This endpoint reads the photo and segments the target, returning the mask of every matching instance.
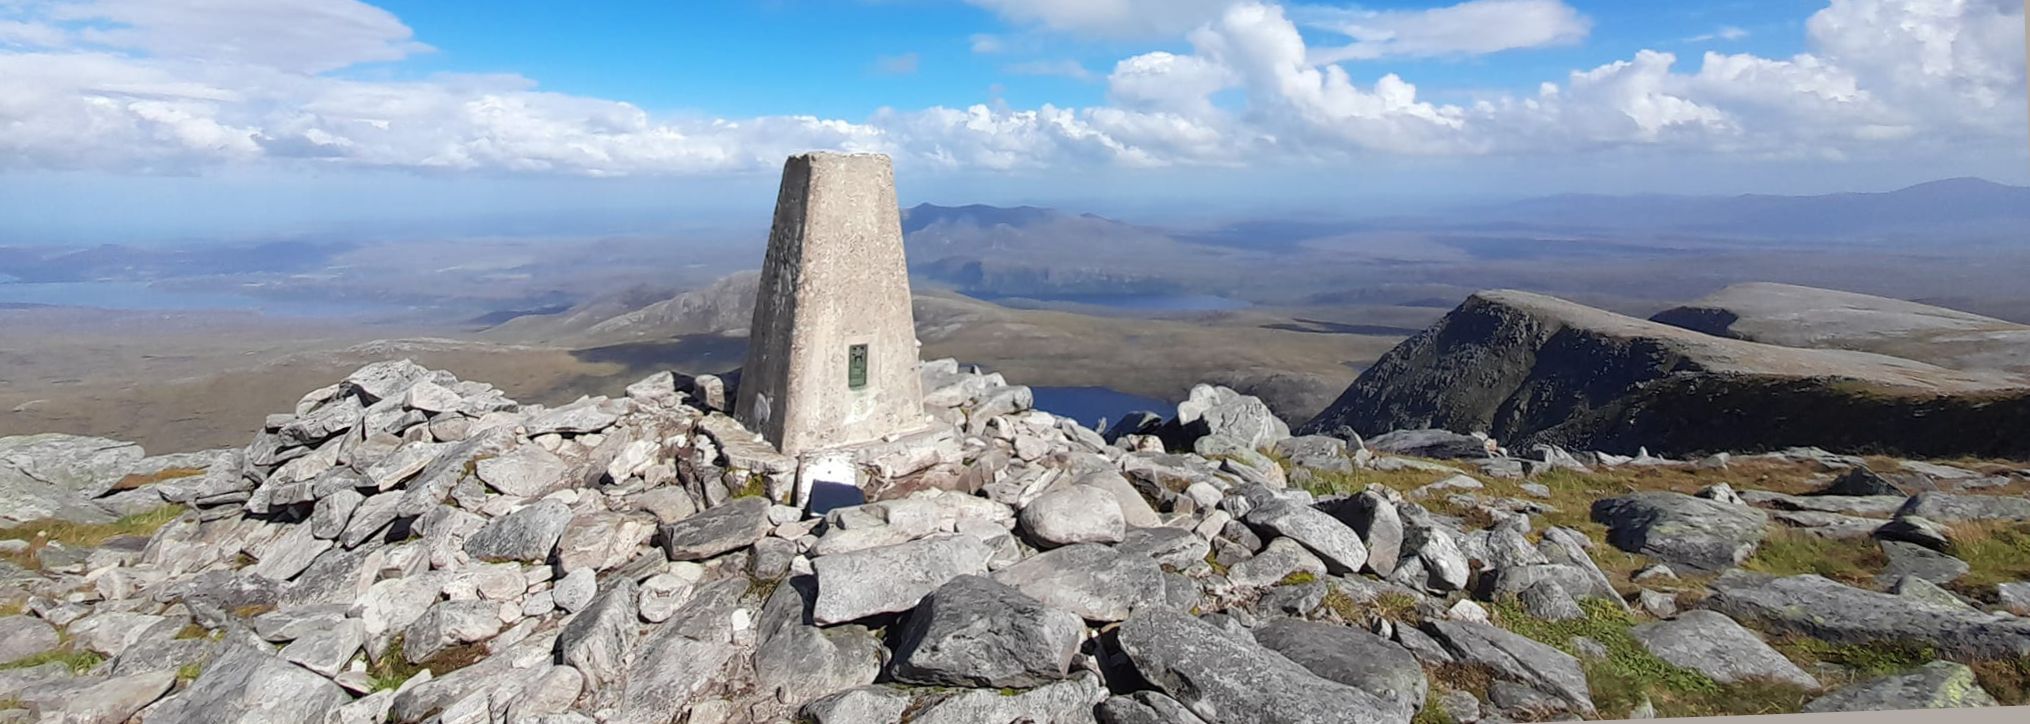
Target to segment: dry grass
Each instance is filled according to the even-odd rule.
[[[134,490],[161,482],[199,476],[205,474],[207,470],[196,468],[171,467],[149,474],[130,474],[124,477],[110,489],[114,491],[127,491]]]
[[[1984,600],[1992,597],[1994,585],[2001,583],[2030,580],[2030,524],[2004,521],[1981,521],[1950,525],[1948,529],[1949,546],[1946,552],[1968,564],[1969,572],[1953,582],[1952,587]]]
[[[57,543],[67,547],[86,548],[95,547],[114,537],[125,536],[149,536],[184,513],[184,508],[177,506],[167,506],[126,516],[110,523],[79,523],[56,520],[35,521],[10,528],[0,528],[0,540],[22,540],[30,545],[24,552],[0,555],[0,559],[28,569],[37,568],[36,559],[38,552],[50,543]]]

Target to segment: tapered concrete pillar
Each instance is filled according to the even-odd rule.
[[[785,165],[736,402],[735,416],[787,454],[855,444],[925,427],[916,340],[899,211],[890,159],[877,154],[810,153],[791,157]]]

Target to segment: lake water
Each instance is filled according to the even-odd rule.
[[[1150,312],[1191,312],[1236,310],[1252,306],[1248,302],[1214,295],[1196,294],[1173,294],[1169,295],[980,295],[976,297],[986,301],[1022,301],[1066,303],[1102,307],[1120,310]]]
[[[1175,414],[1175,404],[1152,398],[1129,394],[1106,388],[1094,387],[1031,387],[1037,409],[1073,419],[1088,427],[1095,425],[1103,417],[1110,426],[1131,412],[1150,411],[1167,418]]]
[[[122,310],[192,311],[197,310],[242,310],[287,317],[337,317],[387,310],[376,305],[347,302],[307,300],[281,300],[253,296],[222,290],[195,290],[160,287],[144,282],[96,281],[97,282],[0,283],[0,304],[30,304],[87,307]]]

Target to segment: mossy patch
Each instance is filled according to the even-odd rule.
[[[181,666],[177,669],[176,678],[179,683],[187,683],[193,681],[201,676],[204,668],[203,665],[196,663],[189,663]]]
[[[1333,588],[1323,597],[1321,605],[1347,624],[1366,627],[1378,620],[1385,620],[1416,625],[1423,621],[1417,609],[1417,598],[1404,593],[1393,591],[1385,592],[1368,601],[1361,601],[1340,588]]]
[[[1299,570],[1290,573],[1278,581],[1276,585],[1283,586],[1291,586],[1312,583],[1318,580],[1318,576],[1311,571]]]
[[[98,546],[110,539],[122,536],[151,536],[161,528],[181,516],[185,510],[182,506],[165,506],[160,508],[124,516],[110,523],[83,523],[55,520],[34,521],[7,528],[0,528],[0,540],[20,540],[29,543],[28,548],[18,553],[0,554],[0,558],[26,569],[37,569],[36,553],[51,542],[74,548],[89,548]]]
[[[732,498],[767,497],[767,479],[765,475],[758,473],[750,473],[746,477],[743,485],[732,493]]]
[[[0,670],[25,669],[52,663],[59,663],[64,665],[77,675],[85,674],[104,662],[105,658],[96,652],[76,650],[66,647],[34,654],[10,662],[0,663]]]
[[[412,664],[407,662],[403,649],[403,637],[396,636],[381,656],[377,657],[367,671],[372,691],[390,691],[398,688],[411,678],[425,670],[432,672],[433,677],[440,677],[476,663],[486,658],[488,651],[484,643],[465,644],[446,648],[420,663]]]
[[[1580,601],[1585,617],[1566,621],[1550,621],[1531,617],[1512,599],[1492,604],[1498,623],[1506,629],[1554,647],[1579,658],[1596,705],[1604,718],[1623,718],[1647,699],[1662,717],[1777,714],[1797,712],[1814,694],[1800,687],[1774,682],[1745,682],[1723,685],[1697,672],[1672,665],[1650,653],[1629,632],[1637,622],[1635,616],[1609,601],[1590,598]],[[1603,659],[1581,656],[1573,644],[1574,637],[1584,637],[1600,644],[1608,653]]]

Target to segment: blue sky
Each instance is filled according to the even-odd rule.
[[[765,213],[782,156],[809,148],[875,151],[895,156],[905,201],[1040,203],[1146,218],[1328,212],[1553,192],[1809,193],[1884,189],[1954,175],[2029,183],[2021,4],[2010,0],[1461,0],[1368,2],[1240,0],[835,0],[540,2],[533,0],[0,0],[0,195],[0,241],[301,233],[469,218],[475,231],[503,218],[545,218],[547,226],[712,223]]]

